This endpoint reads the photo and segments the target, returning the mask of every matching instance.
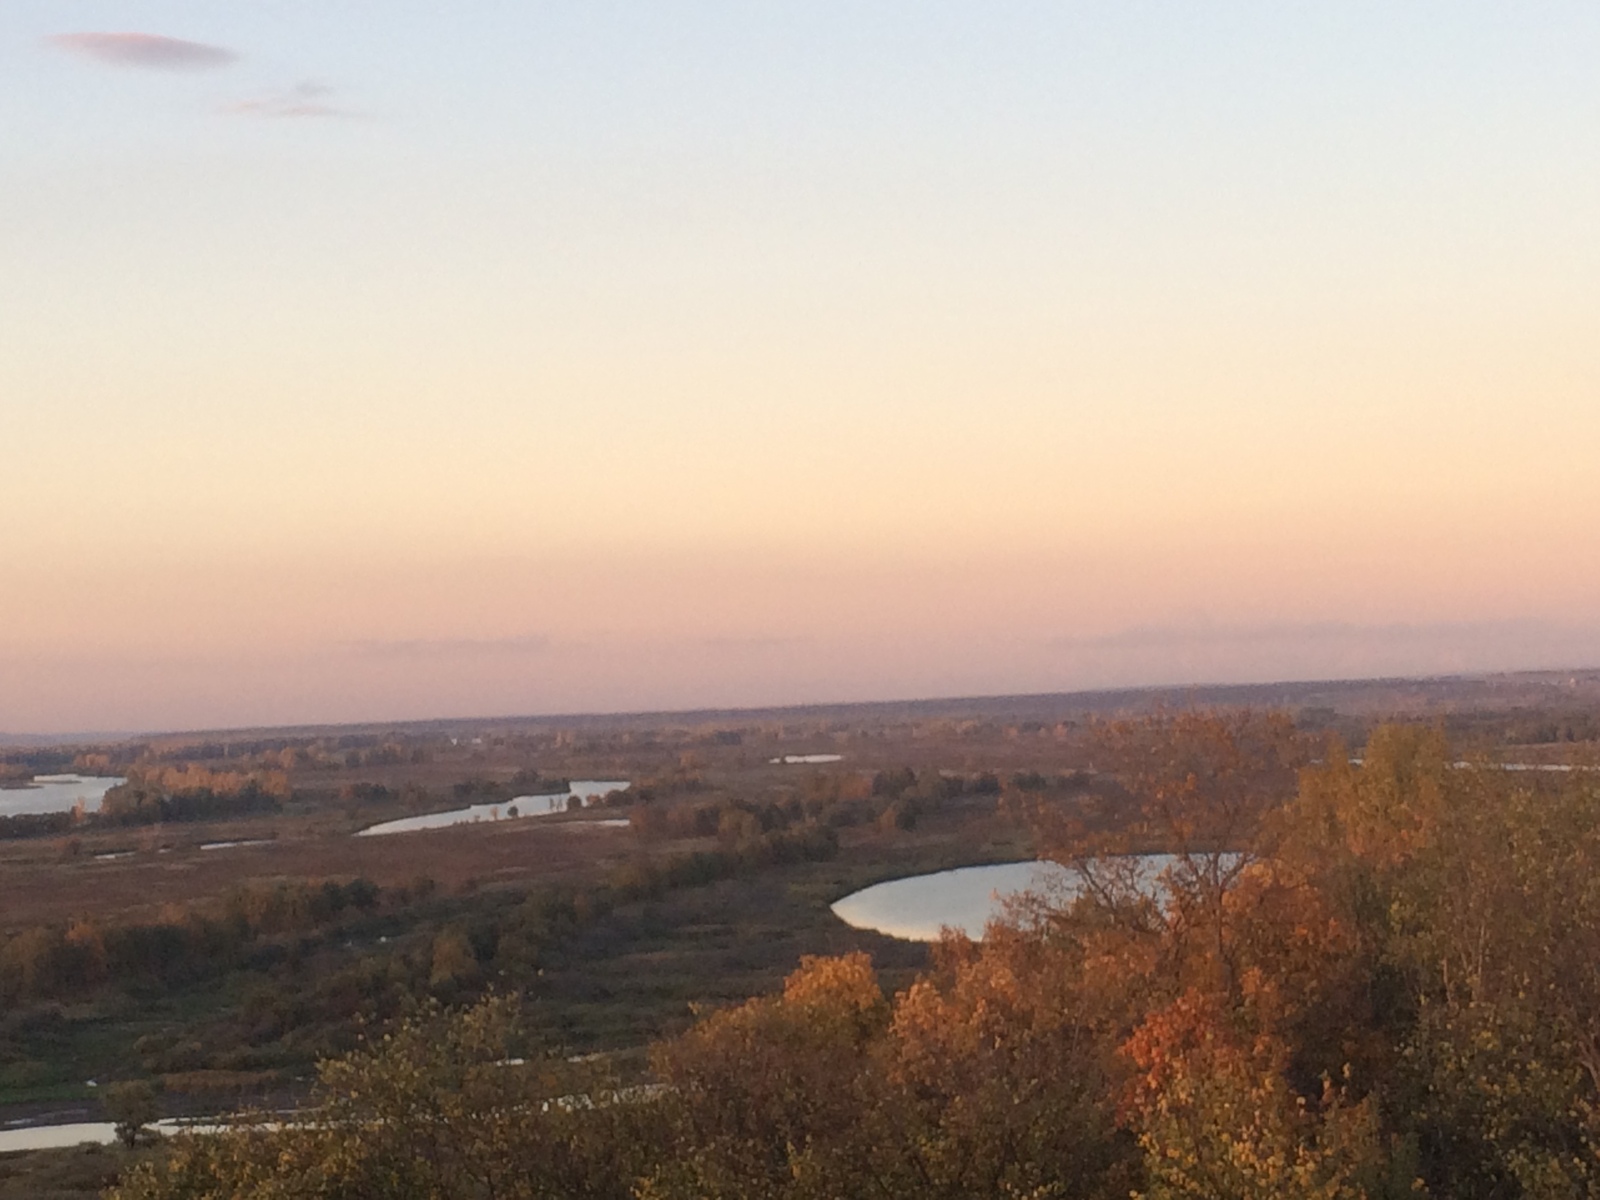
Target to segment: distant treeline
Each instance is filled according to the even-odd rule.
[[[876,824],[884,828],[913,829],[920,817],[961,796],[998,796],[1002,790],[1001,779],[989,772],[967,775],[928,771],[919,774],[908,767],[875,773],[870,779],[855,773],[819,773],[808,778],[803,794],[778,801],[755,802],[739,799],[665,805],[652,802],[660,788],[635,789],[616,798],[631,803],[629,817],[633,829],[648,840],[714,837],[735,840],[786,829],[803,822],[834,829]]]
[[[1506,731],[1506,742],[1515,745],[1592,742],[1600,740],[1600,717],[1590,711],[1570,714],[1522,716],[1510,723]]]

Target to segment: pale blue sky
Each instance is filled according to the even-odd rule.
[[[1510,665],[1589,655],[1600,588],[1600,483],[1592,461],[1600,430],[1600,9],[1581,4],[706,4],[126,3],[13,0],[0,11],[0,679],[13,681],[0,728],[186,723],[795,699],[1344,672],[1355,656],[1378,669]],[[348,663],[337,689],[321,669],[339,647],[385,640],[563,646],[562,660],[490,684],[478,657],[439,655],[404,688]],[[189,71],[106,64],[59,35],[134,32],[204,44],[237,58]],[[1326,626],[1473,630],[1431,660],[1404,659],[1390,633],[1335,658],[1283,631]],[[1040,648],[1192,623],[1202,653],[1061,661]],[[706,638],[811,647],[790,660],[700,669],[690,648]],[[81,660],[137,678],[142,699],[111,703],[72,673]],[[208,672],[259,685],[260,705],[195,683]],[[1217,657],[1209,627],[1272,630]],[[612,667],[640,644],[662,647],[657,674]],[[952,581],[1026,578],[1030,599]],[[1568,633],[1485,637],[1496,622]]]

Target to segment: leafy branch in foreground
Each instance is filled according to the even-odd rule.
[[[320,1069],[319,1104],[280,1124],[263,1113],[220,1134],[182,1134],[165,1159],[141,1165],[111,1196],[119,1200],[216,1200],[240,1196],[326,1200],[378,1196],[400,1200],[443,1197],[543,1200],[625,1197],[644,1166],[639,1154],[658,1142],[659,1109],[648,1101],[614,1104],[608,1092],[563,1093],[572,1080],[563,1063],[516,1054],[524,1039],[517,1000],[497,995],[456,1014],[434,1007],[348,1057],[325,1062]]]

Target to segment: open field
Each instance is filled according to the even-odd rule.
[[[0,843],[0,908],[5,925],[13,927],[81,917],[133,919],[154,918],[162,908],[218,897],[232,888],[290,878],[323,879],[367,878],[386,888],[399,887],[423,875],[452,890],[471,880],[487,883],[566,879],[622,860],[634,849],[631,831],[582,822],[522,820],[462,827],[437,835],[416,834],[382,838],[354,838],[343,828],[322,832],[300,820],[259,818],[177,830],[124,831],[82,840],[78,852],[68,857],[52,842]],[[271,838],[270,843],[203,852],[200,841],[245,841]],[[131,852],[133,857],[97,862],[94,854]]]

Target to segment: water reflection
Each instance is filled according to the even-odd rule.
[[[0,789],[0,816],[32,815],[71,811],[81,800],[87,811],[98,811],[107,790],[124,782],[122,778],[85,776],[66,774],[36,776],[31,783],[22,787]]]
[[[1045,892],[1063,901],[1073,899],[1083,884],[1078,872],[1052,862],[1023,861],[955,869],[879,883],[847,896],[831,906],[834,913],[852,927],[871,930],[912,941],[935,941],[946,926],[978,939],[989,921],[1001,916],[1006,900],[1024,892]],[[1142,888],[1157,889],[1161,873],[1174,861],[1171,855],[1132,856]]]
[[[432,829],[479,822],[545,816],[568,811],[569,804],[574,797],[586,805],[615,791],[627,790],[629,781],[602,781],[580,780],[571,782],[567,792],[516,797],[503,803],[473,805],[462,809],[398,819],[374,825],[359,831],[355,836],[378,836]]]
[[[233,848],[269,845],[274,844],[275,839],[265,838],[261,839],[249,839],[203,843],[198,847],[202,851],[213,851]]]
[[[117,1141],[114,1123],[106,1122],[83,1122],[68,1124],[46,1125],[17,1128],[0,1128],[0,1154],[37,1150],[70,1148],[85,1144],[109,1145]],[[168,1119],[157,1122],[145,1127],[167,1136],[184,1128],[193,1127],[190,1123]]]

